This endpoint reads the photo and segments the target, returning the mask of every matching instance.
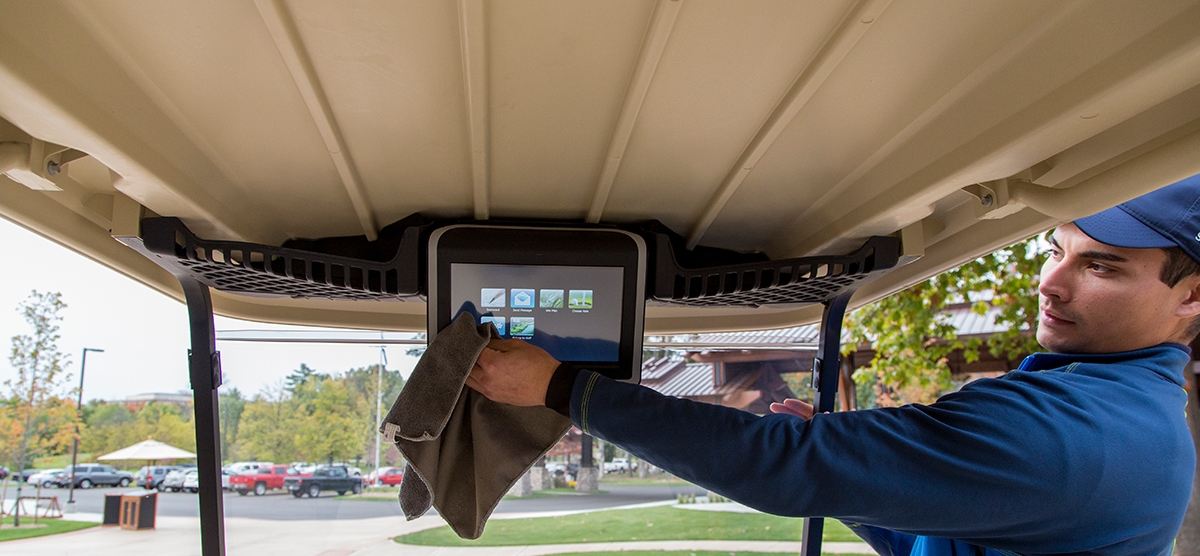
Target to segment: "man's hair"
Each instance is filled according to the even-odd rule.
[[[1177,246],[1162,248],[1167,256],[1167,260],[1164,264],[1160,272],[1160,280],[1172,288],[1185,278],[1195,274],[1200,273],[1200,264],[1181,248]]]
[[[1174,287],[1185,278],[1200,273],[1200,264],[1181,248],[1177,246],[1162,248],[1168,257],[1160,270],[1160,280],[1170,287]],[[1200,334],[1200,316],[1193,318],[1186,328],[1189,343]]]

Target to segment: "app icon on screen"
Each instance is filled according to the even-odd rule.
[[[505,334],[505,327],[506,321],[505,317],[485,316],[480,317],[480,323],[483,324],[490,322],[494,324],[500,336]]]
[[[506,306],[506,290],[503,288],[481,288],[481,307],[488,308],[502,308]]]
[[[593,305],[593,290],[569,290],[569,308],[574,309],[590,309]]]
[[[513,317],[511,320],[511,325],[510,332],[511,336],[532,336],[535,330],[533,317]]]
[[[540,302],[539,304],[541,308],[563,308],[563,290],[554,290],[544,289],[540,291]]]
[[[535,294],[535,290],[531,289],[514,289],[512,291],[512,302],[511,306],[514,308],[530,308],[534,307]]]

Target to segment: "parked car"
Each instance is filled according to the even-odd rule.
[[[269,468],[274,465],[272,462],[236,462],[222,467],[235,475],[239,475],[249,472],[253,473],[260,472],[261,469]]]
[[[199,488],[199,480],[198,482],[199,473],[197,469],[193,468],[185,471],[183,477],[182,486],[182,490],[193,493],[197,493]]]
[[[305,462],[291,462],[290,467],[296,470],[301,474],[310,474],[317,468],[316,464]]]
[[[363,484],[361,477],[351,476],[345,466],[327,466],[316,469],[311,476],[294,475],[286,477],[285,484],[287,489],[295,498],[300,498],[306,495],[314,499],[323,491],[337,491],[339,495],[345,495],[348,491],[357,494],[361,493]]]
[[[629,471],[631,468],[630,462],[628,458],[614,458],[613,460],[604,463],[603,468],[606,473],[611,472],[622,472]],[[638,465],[636,461],[632,463],[632,468],[635,471]]]
[[[74,486],[78,488],[87,489],[93,486],[104,485],[125,487],[133,483],[133,476],[130,472],[116,470],[112,466],[101,464],[79,464],[74,467]],[[72,475],[72,467],[68,467],[64,471],[62,486],[66,486],[70,483]]]
[[[9,476],[10,472],[10,471],[7,467],[1,466],[0,467],[0,480],[4,480],[5,479]]]
[[[69,477],[62,470],[39,474],[37,480],[34,484],[40,485],[43,488],[48,488],[64,486],[66,485]]]
[[[179,468],[175,466],[144,466],[133,474],[134,484],[141,486],[148,489],[155,489],[162,481],[169,472]]]
[[[157,486],[157,491],[164,492],[168,490],[174,492],[179,492],[183,487],[183,482],[185,474],[192,470],[181,468],[177,468],[170,471]]]
[[[369,474],[366,478],[366,483],[371,484],[385,486],[395,486],[401,483],[405,469],[398,467],[383,467]]]
[[[62,471],[62,469],[42,469],[40,470],[33,470],[33,472],[26,476],[25,481],[28,484],[34,485],[41,484],[53,474]]]
[[[344,463],[336,463],[334,464],[321,464],[316,466],[313,471],[320,469],[340,468],[345,470],[349,476],[362,478],[362,473],[360,468],[348,465]]]
[[[46,471],[42,469],[25,469],[21,471],[20,476],[14,476],[14,480],[28,483],[29,479],[32,475]]]
[[[275,465],[268,469],[264,469],[259,472],[245,473],[230,477],[230,488],[240,495],[244,496],[252,492],[257,496],[265,495],[268,490],[283,489],[285,480],[292,468],[282,465]],[[294,472],[295,476],[300,474]]]

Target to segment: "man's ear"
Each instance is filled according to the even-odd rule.
[[[1177,287],[1187,288],[1187,295],[1177,307],[1175,313],[1177,317],[1187,320],[1196,317],[1200,314],[1200,274],[1196,274],[1184,278]]]

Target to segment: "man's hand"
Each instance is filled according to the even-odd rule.
[[[782,403],[771,403],[770,410],[774,413],[788,414],[800,417],[804,419],[810,419],[814,413],[814,406],[797,399],[787,399]]]
[[[475,365],[466,380],[466,385],[496,402],[520,406],[539,406],[545,404],[545,397],[550,380],[560,363],[542,349],[520,340],[492,339],[479,356]]]

